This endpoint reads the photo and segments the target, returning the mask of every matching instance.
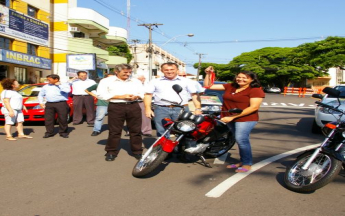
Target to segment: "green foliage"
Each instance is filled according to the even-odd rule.
[[[325,72],[332,67],[338,67],[343,69],[345,64],[345,38],[339,37],[329,37],[324,40],[311,43],[306,43],[301,45],[296,48],[297,56],[297,60],[304,64],[307,64],[315,68],[320,71]]]
[[[208,66],[212,66],[215,68],[218,80],[225,81],[233,80],[233,78],[238,72],[246,70],[255,72],[263,85],[275,85],[282,88],[290,83],[301,83],[300,87],[304,87],[306,79],[313,79],[325,75],[329,68],[334,67],[339,67],[344,69],[345,61],[345,38],[337,37],[328,37],[327,39],[311,43],[306,43],[294,48],[268,47],[244,53],[236,57],[228,64],[202,63],[200,74],[204,75],[204,71]],[[198,63],[194,64],[194,68],[198,68]]]
[[[110,46],[107,48],[107,52],[108,50],[110,56],[121,56],[127,58],[127,63],[129,63],[132,59],[133,57],[127,44],[123,43],[123,44],[112,46]]]

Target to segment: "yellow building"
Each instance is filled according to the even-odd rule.
[[[30,0],[0,0],[0,80],[4,78],[16,78],[21,84],[28,83],[38,83],[43,74],[51,73],[52,65],[50,54],[50,3],[48,0],[44,1]]]
[[[116,64],[127,63],[126,57],[109,54],[107,48],[112,45],[127,44],[127,31],[122,28],[109,26],[110,20],[92,9],[77,7],[77,0],[0,0],[0,80],[4,78],[15,78],[22,84],[38,83],[43,82],[46,76],[53,73],[59,75],[64,80],[68,79],[69,75],[67,71],[67,60],[69,56],[74,55],[93,54],[95,57],[95,69],[88,72],[95,77],[102,77],[103,73]]]

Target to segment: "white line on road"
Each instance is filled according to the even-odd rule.
[[[273,162],[281,159],[290,155],[303,151],[314,148],[320,145],[321,144],[313,144],[315,145],[311,145],[303,147],[283,153],[269,158],[255,164],[251,167],[251,170],[245,173],[238,173],[230,177],[221,183],[206,194],[205,195],[205,196],[213,198],[217,198],[219,197],[234,185],[241,180],[257,170]]]
[[[225,154],[217,158],[215,158],[214,163],[215,164],[224,164],[229,153],[225,153]]]

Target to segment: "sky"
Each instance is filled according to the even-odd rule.
[[[200,62],[209,62],[221,64],[229,63],[235,57],[243,53],[266,47],[295,47],[304,43],[309,43],[324,39],[328,36],[345,36],[345,17],[343,13],[345,6],[345,0],[222,0],[130,0],[130,37],[128,43],[137,38],[142,43],[148,43],[149,35],[149,30],[145,27],[137,25],[147,23],[156,23],[163,24],[154,29],[152,33],[152,41],[159,46],[170,40],[163,48],[187,64],[187,73],[196,74],[196,70],[192,65],[199,62],[199,54],[203,54]],[[77,0],[78,7],[91,8],[109,19],[110,25],[127,29],[127,0]],[[187,34],[194,34],[194,37],[188,37]]]

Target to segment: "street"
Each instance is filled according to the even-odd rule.
[[[235,183],[216,198],[205,195],[224,181],[236,175],[233,169],[225,169],[227,164],[237,162],[239,158],[237,145],[230,151],[231,155],[226,157],[225,163],[217,159],[208,159],[214,168],[207,168],[197,163],[183,163],[174,158],[161,165],[157,171],[145,178],[139,179],[132,177],[131,172],[137,160],[129,154],[128,137],[122,136],[120,153],[114,162],[105,162],[104,157],[104,147],[108,133],[105,120],[104,131],[98,136],[90,136],[93,128],[86,125],[69,125],[70,134],[67,140],[56,135],[52,138],[42,139],[45,129],[43,123],[25,123],[24,132],[33,136],[33,140],[19,140],[15,142],[5,141],[5,134],[1,128],[0,161],[0,215],[18,216],[23,215],[139,215],[293,215],[344,215],[345,208],[340,200],[344,200],[344,172],[328,185],[311,194],[300,194],[290,191],[284,187],[283,178],[286,167],[299,153],[284,157],[259,168]],[[253,131],[251,136],[254,164],[283,153],[322,142],[324,135],[311,133],[314,110],[314,99],[309,96],[302,98],[267,93],[260,111],[260,121]],[[143,138],[143,143],[147,149],[155,138]]]

